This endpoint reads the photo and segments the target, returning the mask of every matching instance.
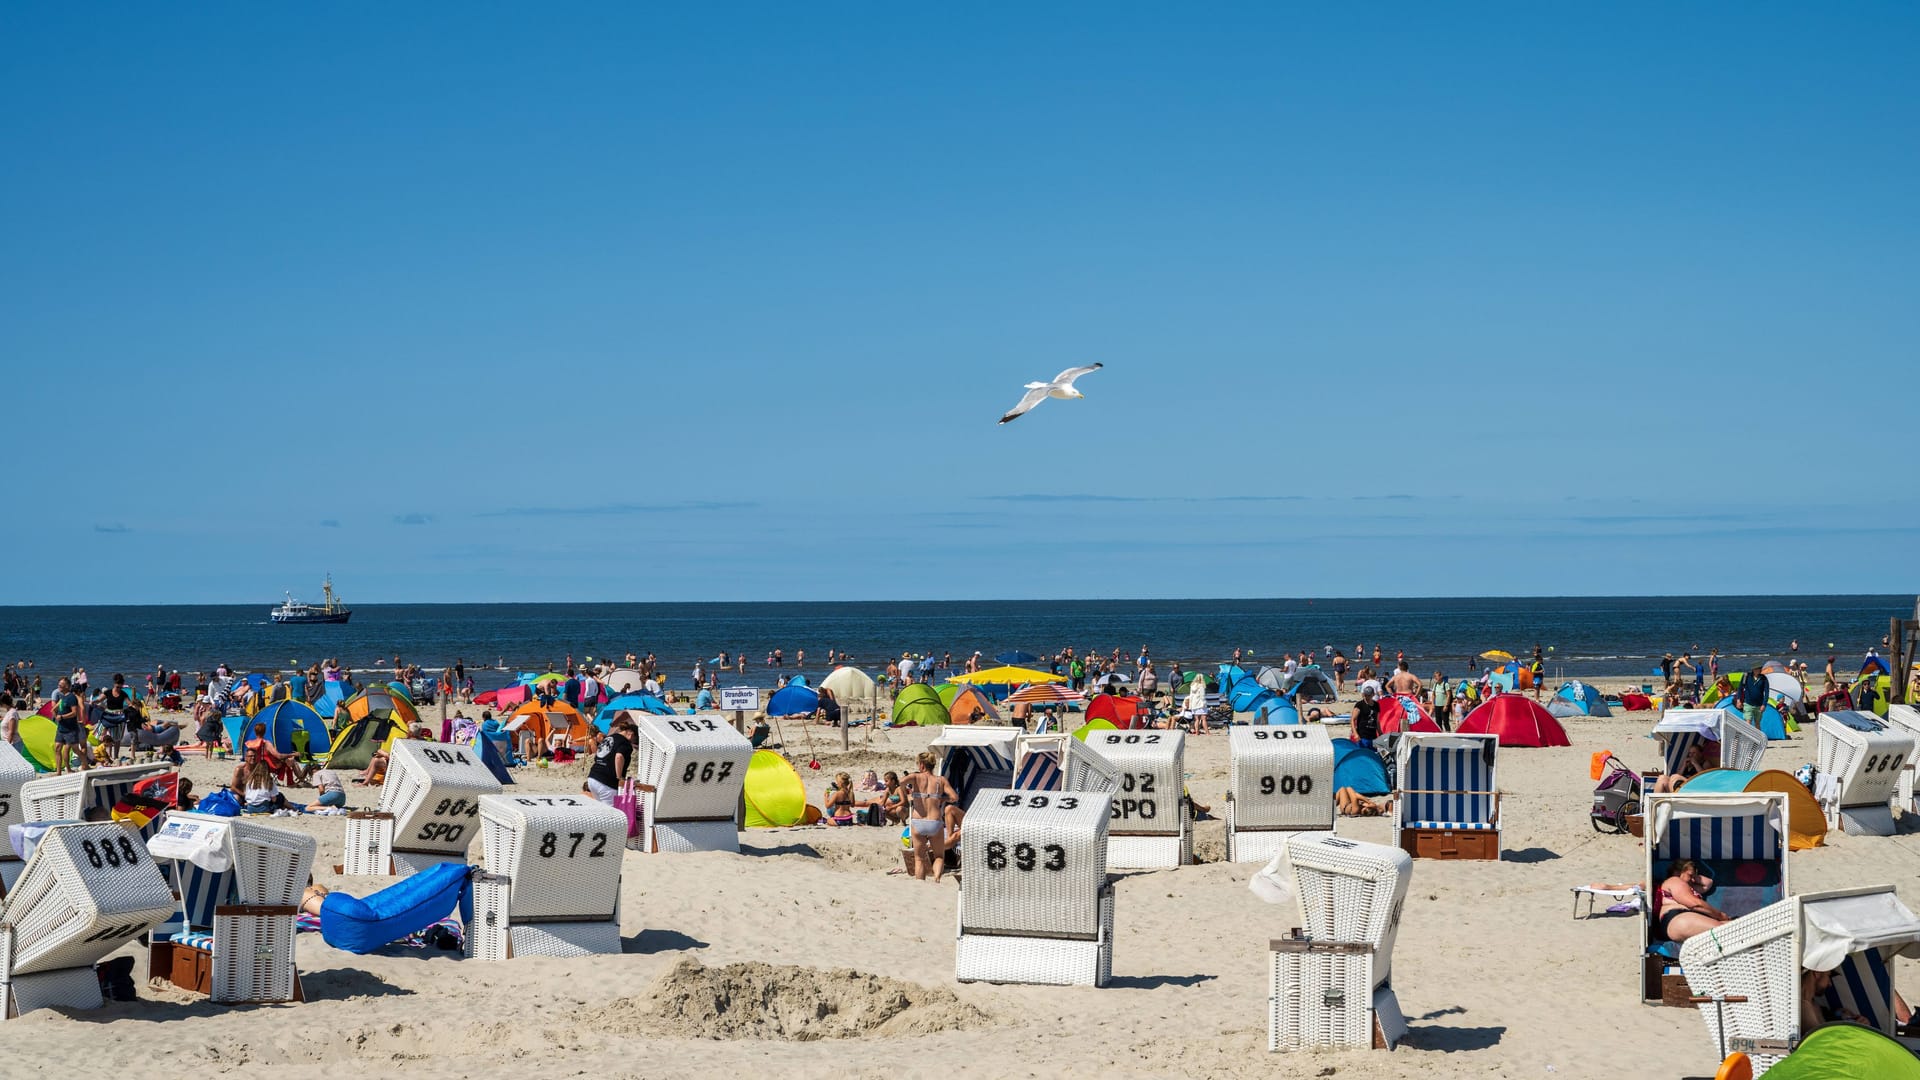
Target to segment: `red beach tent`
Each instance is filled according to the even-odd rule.
[[[1459,733],[1476,734],[1493,733],[1501,746],[1533,747],[1570,745],[1570,741],[1559,721],[1537,702],[1518,694],[1499,694],[1485,702],[1468,714],[1457,729]]]

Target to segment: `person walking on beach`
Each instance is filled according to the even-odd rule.
[[[1422,688],[1421,681],[1406,668],[1403,660],[1398,665],[1394,674],[1388,681],[1387,688],[1393,695],[1417,698]]]
[[[1768,681],[1760,666],[1756,664],[1743,679],[1740,689],[1744,716],[1748,723],[1758,728],[1767,703]]]
[[[620,713],[611,724],[608,737],[602,741],[597,749],[585,783],[586,790],[597,801],[610,806],[626,775],[633,756],[633,739],[637,738],[637,725],[624,713]]]
[[[82,755],[83,729],[81,721],[81,700],[69,678],[63,677],[58,681],[54,702],[55,739],[54,744],[56,775],[67,774],[69,757],[79,758],[77,769],[85,768]]]
[[[1350,739],[1364,747],[1372,747],[1374,742],[1379,736],[1379,706],[1375,698],[1375,691],[1369,686],[1361,691],[1361,700],[1355,705],[1351,720],[1350,731]]]
[[[944,827],[946,806],[959,802],[957,794],[948,780],[936,772],[938,758],[930,751],[923,751],[915,757],[919,769],[904,781],[910,815],[908,825],[914,858],[914,875],[917,879],[941,881],[944,870]]]

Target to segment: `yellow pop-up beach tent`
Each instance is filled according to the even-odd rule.
[[[744,797],[746,806],[745,825],[749,828],[761,828],[791,826],[818,820],[819,811],[807,803],[804,782],[785,757],[773,751],[762,749],[753,752],[744,783]]]

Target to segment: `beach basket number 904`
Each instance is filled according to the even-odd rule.
[[[475,837],[480,796],[499,793],[502,786],[485,764],[467,749],[415,740],[404,740],[393,743],[390,769],[380,808],[395,815],[394,849],[443,856],[462,855]]]

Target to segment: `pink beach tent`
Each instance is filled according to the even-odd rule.
[[[1417,700],[1405,695],[1388,695],[1379,701],[1379,726],[1382,734],[1410,731],[1426,733],[1440,733],[1442,729],[1421,706]]]
[[[1499,694],[1485,702],[1468,714],[1457,729],[1462,734],[1495,734],[1500,746],[1534,747],[1570,745],[1570,741],[1559,721],[1537,702],[1518,694]]]

